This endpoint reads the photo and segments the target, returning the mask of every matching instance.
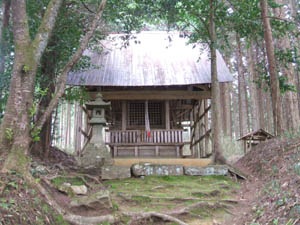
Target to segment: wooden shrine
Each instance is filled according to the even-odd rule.
[[[249,149],[250,151],[252,147],[268,139],[270,139],[274,137],[273,135],[262,129],[258,129],[258,130],[251,132],[238,139],[238,141],[243,141],[244,143],[244,150],[245,154]]]
[[[208,155],[211,129],[209,115],[211,94],[210,63],[208,52],[200,46],[191,46],[186,44],[187,39],[180,37],[179,33],[153,32],[142,32],[124,44],[121,40],[121,35],[111,35],[102,43],[103,49],[102,54],[86,50],[85,55],[90,56],[92,64],[98,67],[84,71],[74,72],[68,75],[67,85],[84,86],[89,92],[91,101],[95,100],[98,93],[102,94],[102,99],[110,103],[110,107],[105,109],[106,130],[105,135],[105,143],[109,146],[112,156],[116,158],[126,157],[179,158],[184,157],[203,158]],[[217,58],[218,64],[219,82],[231,82],[233,79],[226,66],[219,52]],[[184,149],[190,150],[189,154],[184,154]]]

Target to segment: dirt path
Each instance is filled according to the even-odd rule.
[[[246,169],[248,168],[242,167],[240,165],[239,169],[241,169],[244,173],[248,175],[248,179],[245,181],[243,181],[239,189],[235,195],[235,199],[239,202],[231,211],[234,215],[230,218],[224,222],[224,225],[241,225],[246,224],[246,220],[247,222],[253,211],[253,205],[257,199],[258,197],[258,193],[260,189],[263,184],[263,182],[257,178],[251,175],[251,173]]]

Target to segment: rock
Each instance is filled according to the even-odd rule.
[[[109,210],[113,209],[113,207],[110,196],[109,191],[105,190],[101,190],[101,191],[91,194],[88,196],[79,197],[73,198],[71,202],[70,201],[70,206],[72,210],[89,209],[98,210],[102,210],[106,209]]]
[[[58,186],[57,187],[58,190],[64,193],[69,194],[71,191],[70,186],[71,188],[71,184],[69,183],[64,183]]]
[[[105,166],[101,168],[101,178],[104,180],[123,179],[132,177],[131,176],[131,172],[130,167],[120,166]]]
[[[73,193],[74,194],[79,195],[83,195],[87,194],[88,189],[87,188],[85,185],[71,185],[70,188]]]
[[[83,195],[87,194],[88,189],[87,188],[85,185],[72,185],[69,183],[64,183],[58,186],[57,187],[58,190],[69,195]]]
[[[40,175],[46,175],[48,173],[46,167],[42,165],[38,165],[37,163],[32,163],[31,166],[31,173],[33,176]]]
[[[166,165],[160,164],[162,165],[157,164],[145,163],[137,163],[139,164],[135,164],[131,167],[133,175],[138,177],[145,176],[151,176],[149,175],[158,176],[178,176],[183,175],[183,166],[179,165]]]
[[[220,165],[210,165],[212,166],[200,167],[187,167],[189,166],[184,167],[184,173],[185,175],[194,176],[201,176],[218,175],[227,175],[228,173],[228,169],[226,166]]]

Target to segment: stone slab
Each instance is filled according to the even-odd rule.
[[[112,209],[113,207],[111,200],[109,191],[105,190],[102,190],[87,196],[73,198],[70,204],[71,209],[87,208],[92,209]]]
[[[143,163],[139,163],[138,164],[134,164],[131,168],[133,175],[138,177],[143,176],[179,176],[183,175],[183,166],[181,165],[175,165],[159,164]]]
[[[104,166],[102,167],[101,168],[101,178],[104,180],[108,180],[121,179],[130,178],[131,176],[131,171],[130,167],[122,166]]]
[[[219,175],[226,175],[228,174],[228,170],[227,166],[223,165],[210,165],[212,166],[200,167],[192,167],[188,166],[184,167],[184,174],[190,176],[202,176]]]

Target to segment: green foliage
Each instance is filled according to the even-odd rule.
[[[48,91],[49,91],[49,88],[45,88],[44,90],[40,88],[38,88],[37,91],[38,94],[42,96],[46,96]]]
[[[56,220],[56,224],[61,225],[70,225],[64,220],[62,215],[57,215]]]
[[[41,129],[39,128],[37,129],[33,127],[33,128],[31,132],[32,141],[36,142],[40,141],[40,139],[39,135],[41,131]]]
[[[80,102],[78,103],[83,104],[89,100],[89,96],[87,90],[83,87],[70,87],[65,90],[65,94],[64,99],[69,102]]]
[[[57,177],[53,179],[52,178],[51,183],[53,183],[56,187],[62,185],[64,183],[69,183],[73,185],[84,185],[84,183],[82,179],[78,177]]]
[[[29,70],[29,66],[25,65],[24,65],[23,69],[26,74]]]
[[[146,196],[134,196],[133,195],[132,200],[140,203],[141,204],[145,204],[151,202],[151,198]]]
[[[112,202],[113,208],[116,212],[117,211],[119,210],[119,207],[117,203],[116,202]]]
[[[36,104],[34,104],[30,107],[29,112],[30,110],[30,117],[33,117],[35,114],[37,109]]]
[[[11,128],[7,128],[5,129],[6,137],[8,140],[12,140],[14,135],[13,130]]]
[[[288,91],[297,92],[297,88],[294,86],[287,83],[288,82],[288,78],[284,77],[285,76],[280,76],[279,78],[279,82],[280,90],[281,94],[283,94]]]
[[[102,225],[112,225],[108,222],[106,221],[102,223],[100,224]]]

